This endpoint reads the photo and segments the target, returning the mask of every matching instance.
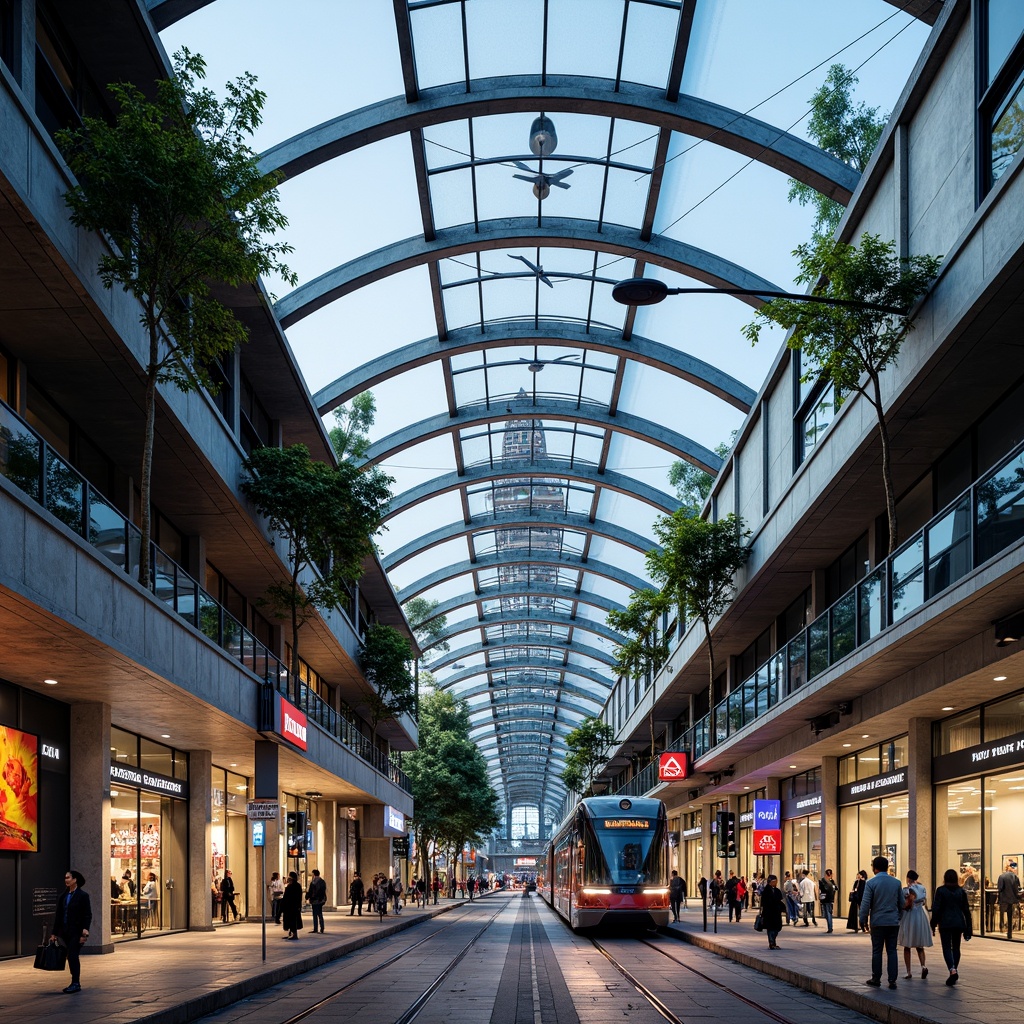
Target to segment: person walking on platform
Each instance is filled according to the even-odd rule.
[[[917,871],[909,870],[906,875],[907,883],[901,894],[903,901],[903,915],[900,922],[897,945],[904,947],[904,958],[906,970],[905,979],[912,979],[911,958],[911,949],[916,948],[922,970],[921,974],[922,980],[928,977],[928,969],[926,965],[925,948],[933,945],[930,926],[925,906],[927,897],[927,889],[918,881],[919,877]]]
[[[847,928],[855,933],[866,929],[861,926],[859,918],[859,909],[868,876],[864,870],[860,870],[855,879],[849,895],[850,908],[847,923]]]
[[[760,912],[763,927],[767,934],[769,950],[776,950],[780,948],[776,942],[783,925],[783,916],[785,901],[785,896],[778,886],[778,877],[774,874],[770,874],[761,893]]]
[[[433,902],[434,906],[438,904],[439,895],[441,886],[439,875],[435,873],[432,882]]]
[[[1012,939],[1014,916],[1017,911],[1022,891],[1021,884],[1017,871],[1017,864],[1016,859],[1007,859],[1006,869],[998,877],[996,883],[1000,927],[1001,931],[1005,925],[1008,939]]]
[[[669,889],[670,906],[673,917],[673,922],[679,923],[679,912],[684,897],[685,887],[684,881],[679,875],[677,871],[673,870],[671,874]]]
[[[294,940],[298,939],[297,931],[303,928],[301,913],[302,900],[303,896],[297,873],[293,871],[289,873],[288,880],[282,899],[282,922],[284,930],[288,933],[284,938]]]
[[[740,923],[742,905],[738,890],[739,888],[739,880],[734,871],[730,871],[728,879],[725,884],[725,893],[728,906],[728,920],[732,922],[734,913],[737,923]]]
[[[869,919],[872,950],[872,977],[865,983],[874,987],[881,987],[882,954],[885,949],[887,964],[888,988],[897,989],[898,966],[897,939],[902,911],[901,887],[898,880],[888,873],[889,863],[887,857],[879,856],[872,861],[873,876],[866,884],[860,905],[859,918],[862,926],[867,926]]]
[[[817,922],[815,914],[816,890],[815,884],[811,878],[808,870],[804,869],[799,884],[799,898],[802,905],[803,921],[803,927],[809,927],[808,916],[810,916],[810,922],[817,928]]]
[[[355,871],[349,888],[350,910],[350,916],[353,916],[358,908],[358,915],[362,916],[365,893],[365,887],[358,871]]]
[[[827,933],[833,933],[833,916],[834,904],[838,888],[834,880],[832,869],[826,869],[824,876],[819,880],[819,893],[823,915],[827,925]]]
[[[80,975],[80,952],[88,937],[92,919],[91,901],[84,889],[85,880],[82,874],[74,870],[68,870],[64,877],[66,892],[58,897],[50,941],[60,939],[66,947],[67,964],[71,977],[70,984],[62,990],[65,994],[81,992]]]
[[[786,915],[786,922],[791,925],[797,925],[799,918],[799,884],[787,869],[782,888],[785,897]]]
[[[232,921],[237,922],[239,916],[235,903],[235,886],[229,869],[226,869],[224,876],[220,883],[221,903],[221,917],[223,923],[227,923],[229,908],[234,920]]]
[[[957,984],[960,959],[961,941],[969,941],[973,933],[972,917],[966,892],[959,886],[959,877],[955,869],[948,869],[944,874],[944,884],[936,889],[932,902],[931,923],[932,935],[938,929],[944,960],[949,972],[946,982],[947,987]]]

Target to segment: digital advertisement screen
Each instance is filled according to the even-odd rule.
[[[38,737],[7,726],[0,726],[0,850],[38,852]]]

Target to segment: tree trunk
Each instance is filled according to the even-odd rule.
[[[714,716],[715,702],[714,698],[715,664],[713,645],[711,637],[711,624],[706,617],[700,616],[705,628],[708,651],[709,673],[709,746],[713,744],[713,735],[716,735]]]
[[[899,543],[894,484],[892,474],[890,437],[881,398],[879,376],[871,373],[872,390],[874,397],[872,401],[877,416],[882,452],[882,471],[889,533],[888,554],[892,553]]]
[[[154,321],[151,310],[148,314],[149,322],[149,363],[147,370],[145,397],[145,425],[140,484],[140,514],[141,536],[139,570],[139,583],[148,590],[152,589],[150,548],[151,544],[151,483],[155,436],[155,413],[159,349],[158,328]],[[130,555],[126,550],[126,562]]]
[[[291,581],[292,598],[291,603],[291,645],[292,655],[290,668],[291,678],[291,687],[294,691],[293,696],[298,700],[299,660],[298,635],[299,627],[297,603],[299,590],[296,573],[293,573]]]

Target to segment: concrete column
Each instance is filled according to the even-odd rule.
[[[34,106],[35,92],[36,9],[36,0],[21,0],[15,5],[14,74],[30,106]]]
[[[837,790],[838,786],[838,758],[834,756],[822,757],[822,798],[823,796],[821,835],[821,874],[827,868],[832,868],[834,873],[837,869],[839,849],[838,834],[839,814]]]
[[[262,799],[279,800],[278,762],[279,748],[277,744],[271,741],[257,740],[255,744],[255,771],[253,795],[255,799]]]
[[[923,718],[911,718],[908,729],[909,855],[908,866],[917,871],[923,880],[931,879],[933,889],[937,883],[934,874],[933,843],[934,821],[932,791],[932,722]],[[939,849],[945,851],[945,845]]]
[[[895,209],[894,214],[896,229],[897,255],[903,259],[910,257],[909,242],[909,205],[910,201],[909,170],[909,126],[900,122],[895,127],[893,134],[893,169]]]
[[[189,752],[189,784],[188,895],[189,903],[188,930],[203,931],[213,931],[210,891],[211,871],[210,857],[211,841],[211,790],[212,754],[207,749]]]
[[[93,911],[89,940],[83,949],[85,953],[109,953],[114,951],[108,907],[108,883],[110,859],[110,760],[111,716],[109,704],[74,704],[71,717],[72,770],[70,780],[70,848],[72,852],[69,868],[79,871],[86,878],[86,890],[90,893]]]
[[[328,886],[326,909],[334,909],[345,902],[338,893],[336,884],[331,882],[338,877],[337,834],[337,804],[331,800],[321,800],[316,802],[317,812],[316,826],[318,843],[318,863],[321,874]]]

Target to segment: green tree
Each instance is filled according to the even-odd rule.
[[[565,737],[568,751],[561,777],[569,789],[584,795],[592,793],[594,778],[606,763],[615,738],[614,730],[611,725],[596,717],[589,716]]]
[[[371,732],[374,736],[380,723],[414,711],[416,702],[415,681],[410,670],[414,655],[408,639],[393,626],[375,623],[367,627],[359,652],[359,664],[373,691],[362,700],[370,716]]]
[[[747,338],[756,344],[763,324],[776,324],[791,332],[786,343],[792,349],[800,351],[813,368],[803,379],[807,380],[822,375],[833,383],[837,397],[857,392],[872,405],[877,418],[882,454],[882,471],[888,522],[890,554],[899,543],[889,435],[880,385],[881,374],[898,360],[901,346],[914,325],[914,316],[909,312],[936,276],[942,258],[925,255],[899,258],[894,242],[882,242],[878,235],[863,234],[859,247],[823,237],[795,249],[800,268],[796,284],[813,286],[813,294],[853,302],[853,306],[835,306],[777,298],[762,306],[753,321],[742,329]],[[861,306],[859,302],[906,312],[894,313]]]
[[[439,601],[415,596],[403,605],[403,610],[421,648],[434,650],[438,653],[447,653],[450,649],[450,643],[442,639],[447,625],[447,617],[443,615],[433,616],[433,612],[439,606]]]
[[[656,672],[668,658],[670,642],[661,627],[662,617],[671,604],[660,590],[644,589],[631,593],[626,610],[621,611],[611,610],[606,617],[607,624],[624,636],[615,650],[617,672],[638,680],[651,672]]]
[[[712,489],[715,477],[685,460],[677,460],[669,466],[668,481],[675,490],[679,502],[690,514],[699,515]],[[722,442],[715,446],[714,451],[722,459],[727,458],[732,451],[738,431],[732,431],[730,443]]]
[[[276,272],[291,285],[297,280],[280,259],[292,249],[286,243],[267,240],[288,223],[278,206],[278,176],[263,174],[248,141],[261,122],[265,96],[250,73],[228,83],[224,101],[198,84],[205,76],[205,62],[184,48],[174,55],[174,78],[157,82],[152,101],[130,82],[108,86],[118,110],[112,123],[87,117],[80,128],[58,132],[56,139],[78,181],[64,196],[74,225],[105,234],[112,245],[100,258],[97,272],[107,289],[117,285],[137,299],[149,346],[145,361],[145,421],[140,479],[142,541],[139,580],[150,585],[151,490],[157,385],[166,381],[187,392],[202,386],[214,391],[210,368],[248,338],[247,328],[216,296],[218,289],[255,283],[261,275]]]
[[[372,391],[366,391],[355,396],[350,403],[344,403],[334,411],[335,425],[329,432],[330,440],[339,459],[364,459],[370,445],[369,430],[375,422],[376,410],[376,402]]]
[[[299,672],[299,630],[317,610],[343,603],[347,597],[347,585],[362,575],[362,560],[373,551],[371,536],[380,526],[390,495],[387,488],[345,461],[336,468],[312,459],[306,446],[298,444],[285,448],[256,448],[243,465],[248,476],[240,486],[260,515],[267,517],[272,530],[285,542],[282,557],[288,569],[288,577],[268,587],[265,600],[275,615],[291,623],[292,672]]]
[[[811,114],[808,123],[808,136],[822,148],[860,173],[865,169],[880,139],[888,118],[888,114],[879,114],[879,108],[853,102],[852,91],[859,79],[841,64],[834,64],[830,68],[824,84],[813,94],[810,102]],[[833,236],[845,209],[843,204],[794,179],[790,179],[788,199],[803,205],[811,205],[815,213],[812,241]]]
[[[648,551],[646,558],[648,569],[653,579],[661,585],[664,594],[686,618],[699,618],[704,627],[708,652],[709,674],[709,708],[714,708],[715,657],[711,630],[713,620],[725,610],[733,596],[735,574],[746,562],[749,552],[741,519],[733,514],[714,522],[678,511],[655,520],[654,532],[662,550]]]

